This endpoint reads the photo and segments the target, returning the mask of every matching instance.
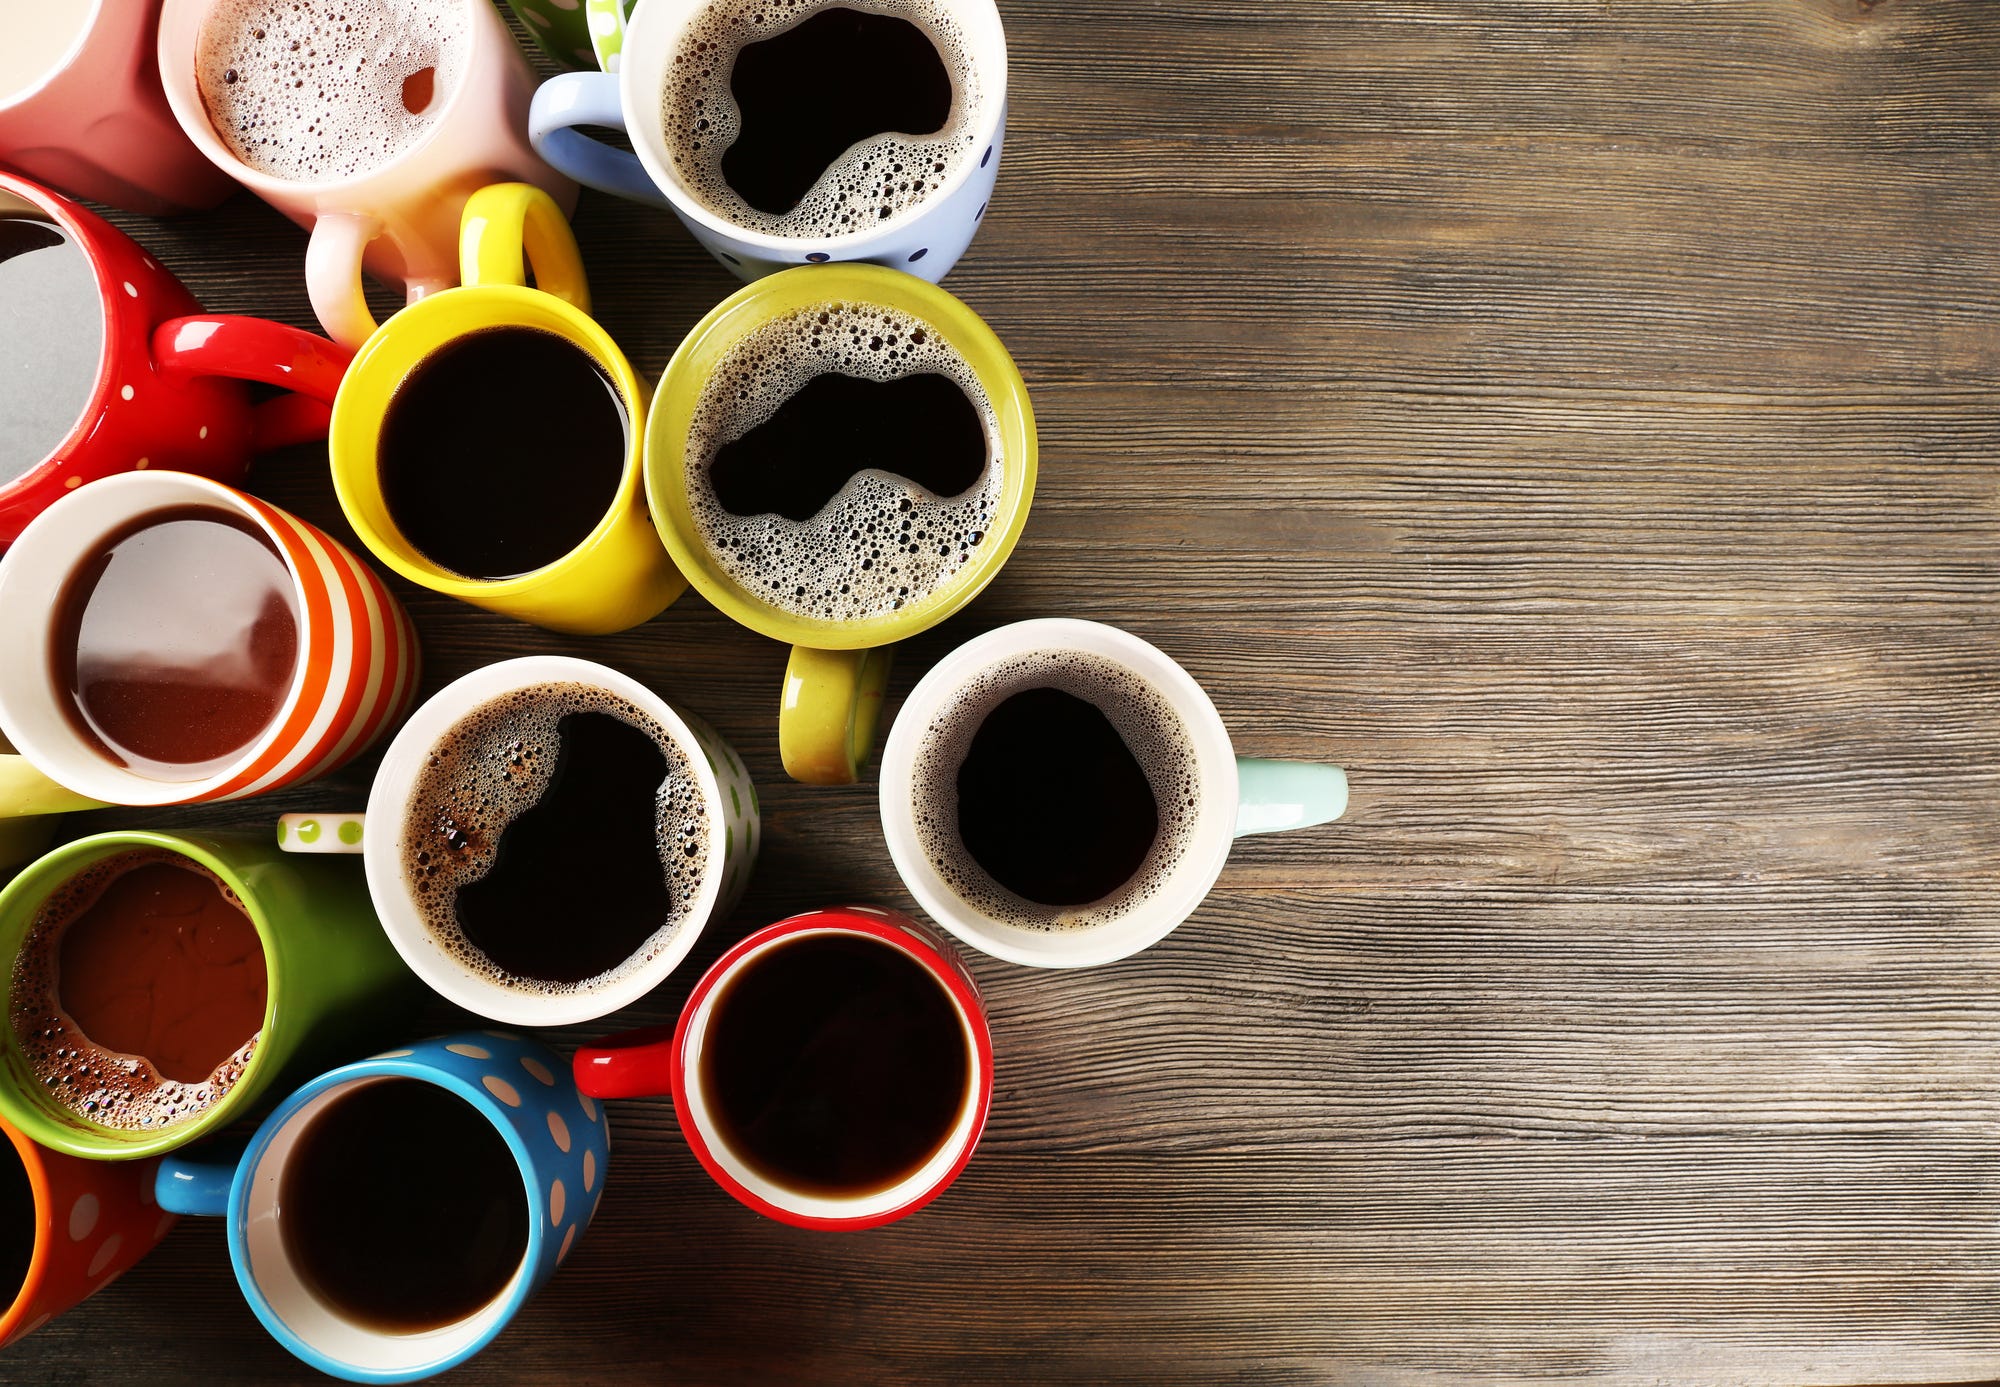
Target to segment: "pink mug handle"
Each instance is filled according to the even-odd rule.
[[[380,218],[360,213],[333,212],[320,215],[313,226],[308,245],[305,274],[309,297],[316,315],[329,336],[350,348],[358,348],[375,330],[378,325],[367,303],[363,287],[364,256],[370,243],[387,232]],[[409,302],[453,286],[449,279],[410,279],[406,287]]]

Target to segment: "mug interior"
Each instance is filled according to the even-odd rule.
[[[901,1215],[941,1189],[963,1164],[984,1123],[991,1086],[990,1042],[982,1043],[986,1030],[970,1013],[965,996],[947,980],[947,965],[920,949],[897,927],[886,922],[877,929],[838,924],[783,930],[741,951],[705,976],[691,1000],[677,1040],[674,1061],[677,1106],[701,1157],[713,1167],[730,1193],[756,1207],[766,1206],[793,1220],[823,1227],[862,1227]],[[714,1008],[732,980],[772,951],[820,934],[862,938],[900,951],[919,965],[950,1001],[966,1048],[966,1085],[951,1130],[934,1153],[914,1172],[886,1189],[840,1198],[790,1187],[760,1172],[731,1146],[718,1127],[704,1085],[702,1059]],[[847,907],[842,913],[863,914],[865,908]]]
[[[29,74],[10,89],[0,89],[0,112],[26,102],[41,92],[79,57],[90,40],[106,0],[68,0],[68,3],[24,6],[20,15],[9,15],[9,24],[32,22],[25,12],[31,10],[41,12],[44,23],[49,15],[61,16],[61,23],[74,26],[71,37],[61,52],[54,54],[40,70]]]
[[[50,220],[60,225],[89,262],[96,285],[99,320],[99,355],[91,393],[70,429],[48,455],[10,481],[0,485],[0,505],[39,484],[62,466],[63,459],[82,445],[92,425],[107,408],[116,323],[110,307],[108,272],[94,251],[90,237],[67,210],[32,187],[0,170],[0,218],[25,217]]]
[[[11,1206],[10,1215],[17,1217],[25,1212],[25,1225],[0,1229],[0,1237],[17,1237],[24,1231],[28,1240],[27,1256],[22,1261],[19,1281],[0,1280],[0,1343],[4,1343],[16,1326],[16,1318],[24,1314],[45,1276],[50,1259],[48,1235],[53,1225],[46,1181],[39,1173],[29,1138],[11,1128],[0,1129],[0,1186],[12,1186],[4,1192],[4,1203]],[[9,1247],[3,1251],[10,1262],[17,1256],[17,1250]],[[25,1209],[16,1203],[25,1195]]]
[[[495,1120],[486,1106],[467,1088],[424,1070],[400,1074],[372,1073],[336,1080],[290,1106],[279,1126],[256,1139],[232,1193],[233,1235],[241,1279],[258,1312],[298,1352],[301,1348],[344,1366],[387,1375],[412,1375],[437,1369],[479,1347],[501,1329],[527,1297],[533,1269],[541,1259],[542,1222],[535,1214],[537,1192],[526,1174],[531,1160],[508,1123]],[[307,1286],[286,1245],[280,1196],[283,1170],[294,1148],[332,1104],[361,1088],[404,1078],[434,1083],[471,1102],[505,1139],[521,1170],[530,1213],[529,1241],[521,1262],[503,1289],[479,1310],[453,1323],[418,1333],[392,1333],[357,1322],[322,1300]]]
[[[289,714],[298,706],[309,671],[309,602],[289,544],[242,495],[219,483],[184,473],[137,471],[105,478],[51,505],[30,523],[0,561],[0,697],[0,719],[10,740],[41,772],[79,794],[119,805],[157,805],[187,803],[229,784],[245,768],[255,765],[285,734]],[[52,646],[62,595],[78,565],[94,547],[125,524],[160,510],[186,505],[227,511],[262,533],[286,567],[299,613],[299,654],[280,708],[259,736],[214,775],[196,780],[156,780],[113,763],[77,731],[66,712],[69,696],[56,679]]]
[[[710,6],[711,0],[650,0],[638,5],[629,22],[620,58],[620,95],[628,139],[649,176],[669,197],[678,216],[750,246],[790,258],[816,252],[836,255],[849,244],[894,233],[949,199],[974,174],[978,161],[963,156],[938,189],[919,202],[856,232],[830,237],[788,237],[747,229],[707,206],[678,174],[666,141],[661,104],[667,73],[695,19]],[[965,25],[968,50],[982,85],[990,90],[988,115],[971,147],[989,142],[998,129],[1006,107],[1007,50],[999,12],[991,0],[952,4],[952,18]],[[855,0],[849,8],[875,10],[866,0]]]
[[[1025,384],[1001,341],[973,311],[946,291],[909,275],[872,264],[845,263],[793,268],[743,286],[709,313],[677,348],[655,395],[646,433],[645,481],[652,517],[676,565],[709,601],[743,624],[773,639],[820,649],[857,649],[889,644],[919,633],[963,608],[999,573],[1024,528],[1037,476],[1037,434]],[[722,566],[694,519],[687,443],[703,388],[746,337],[779,318],[834,303],[887,307],[919,320],[954,348],[970,368],[994,410],[1003,480],[993,520],[970,560],[925,596],[889,613],[858,620],[821,620],[786,610],[747,588]]]
[[[583,553],[600,544],[638,497],[642,478],[646,421],[645,398],[632,368],[614,341],[591,318],[552,294],[511,284],[454,288],[411,303],[368,340],[349,367],[336,400],[328,441],[335,489],[343,511],[368,550],[410,581],[450,595],[497,597],[537,588]],[[389,509],[379,479],[380,441],[385,414],[395,394],[425,359],[469,333],[496,327],[527,327],[554,333],[592,357],[616,384],[627,415],[625,456],[617,492],[592,531],[569,552],[537,570],[501,579],[469,578],[435,564],[405,538]],[[522,381],[523,408],[542,409],[532,381]],[[550,477],[560,478],[560,459],[550,459]]]

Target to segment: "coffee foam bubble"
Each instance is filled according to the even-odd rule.
[[[835,237],[868,230],[933,196],[971,153],[984,119],[985,95],[967,32],[945,0],[715,0],[690,18],[676,44],[660,98],[663,136],[674,170],[687,190],[713,213],[748,231],[796,239]],[[925,136],[889,132],[857,142],[836,159],[792,210],[776,215],[751,206],[729,185],[722,171],[722,157],[739,134],[741,114],[729,86],[737,57],[746,46],[778,35],[837,3],[839,7],[909,20],[929,38],[951,79],[954,101],[941,129]]]
[[[1113,923],[1149,902],[1183,861],[1194,838],[1203,788],[1190,732],[1169,699],[1140,675],[1104,657],[1077,651],[1030,652],[995,664],[968,681],[925,727],[916,752],[911,791],[918,842],[935,871],[967,905],[999,923],[1046,932],[1081,930]],[[1093,704],[1103,712],[1143,770],[1158,809],[1159,825],[1153,847],[1131,879],[1111,895],[1081,906],[1046,905],[1025,899],[994,880],[967,851],[959,834],[957,778],[975,736],[994,709],[1013,695],[1035,688],[1053,688]]]
[[[282,179],[317,183],[354,177],[384,165],[428,136],[460,80],[470,43],[466,0],[221,0],[204,23],[195,56],[197,80],[211,124],[233,155],[248,167]],[[429,98],[414,111],[410,107],[426,69],[432,73]]]
[[[670,946],[698,899],[710,868],[708,807],[689,757],[672,734],[644,710],[607,690],[581,683],[557,682],[515,690],[473,709],[432,746],[408,801],[397,850],[405,885],[431,936],[461,965],[498,985],[533,995],[560,996],[596,990],[639,971]],[[669,915],[624,963],[575,983],[525,978],[502,969],[464,935],[456,915],[455,894],[490,872],[505,828],[539,801],[548,789],[562,745],[558,723],[569,714],[594,712],[609,715],[645,733],[661,751],[669,769],[655,796],[655,829],[661,866],[669,886]]]
[[[32,1071],[51,1100],[90,1122],[121,1130],[153,1131],[192,1119],[217,1104],[243,1076],[255,1053],[261,1030],[198,1083],[182,1083],[163,1076],[147,1058],[108,1050],[91,1041],[60,1005],[59,968],[62,939],[69,925],[91,908],[115,879],[141,866],[164,862],[203,876],[239,911],[243,903],[223,881],[197,862],[168,850],[146,849],[105,858],[68,880],[43,901],[17,954],[11,978],[10,1024]]]
[[[936,328],[902,311],[875,304],[823,303],[765,323],[734,344],[703,386],[691,420],[686,446],[685,490],[693,522],[718,566],[745,591],[794,615],[831,622],[882,616],[941,590],[975,555],[998,511],[1005,475],[997,413],[973,369]],[[796,522],[776,513],[734,516],[716,497],[709,470],[718,450],[768,420],[790,397],[816,376],[837,372],[882,383],[929,371],[952,379],[977,408],[987,440],[987,463],[975,484],[957,498],[942,498],[900,476],[869,469],[858,472],[814,517]]]

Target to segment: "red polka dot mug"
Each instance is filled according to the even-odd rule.
[[[97,371],[78,391],[72,424],[36,456],[0,453],[0,550],[12,544],[29,521],[66,492],[116,473],[152,469],[191,472],[226,481],[240,481],[254,452],[324,437],[333,400],[352,353],[311,333],[257,318],[205,314],[195,297],[151,255],[96,215],[26,179],[0,171],[0,220],[23,219],[52,227],[86,257],[94,280],[97,321],[62,324],[63,348],[75,349],[79,334],[97,341]],[[17,382],[48,363],[54,342],[38,340],[8,318],[0,340],[0,369]],[[253,406],[244,381],[260,381],[293,392]],[[9,420],[0,416],[0,441],[9,437]],[[0,273],[6,270],[6,242],[0,242]]]

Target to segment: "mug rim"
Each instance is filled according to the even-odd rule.
[[[362,853],[369,894],[384,933],[410,970],[434,992],[475,1015],[507,1025],[545,1028],[593,1021],[633,1003],[657,988],[690,953],[720,903],[728,863],[726,818],[720,784],[693,731],[666,700],[636,679],[596,662],[568,656],[532,655],[484,664],[439,689],[411,713],[385,751],[370,788],[366,812],[376,831],[365,832]],[[590,990],[540,994],[491,981],[458,963],[434,937],[411,902],[400,865],[401,824],[419,770],[438,739],[479,708],[511,691],[555,683],[580,683],[605,690],[638,706],[668,733],[687,762],[703,800],[708,829],[708,870],[673,939],[653,958],[619,979]]]
[[[789,257],[823,253],[830,255],[903,230],[958,192],[982,165],[967,154],[936,191],[891,217],[855,231],[830,236],[788,237],[744,227],[705,207],[683,183],[666,155],[659,96],[664,87],[665,71],[689,23],[705,0],[646,0],[636,6],[628,21],[616,80],[628,138],[643,169],[679,217],[754,251]],[[1007,104],[1008,56],[1004,25],[994,0],[961,0],[963,7],[981,10],[981,21],[990,19],[991,34],[970,35],[979,47],[973,58],[982,80],[990,76],[996,85],[987,118],[972,131],[971,150],[994,142],[1004,123]],[[990,52],[991,72],[985,67]]]
[[[860,649],[889,644],[920,633],[955,614],[980,594],[1002,570],[1028,521],[1038,474],[1037,431],[1027,386],[1005,345],[977,313],[945,289],[898,270],[859,261],[790,268],[743,285],[708,312],[678,346],[655,390],[646,426],[643,469],[648,511],[676,567],[706,599],[740,624],[772,639],[822,649]],[[882,305],[917,317],[943,336],[973,372],[994,410],[1000,432],[999,464],[1006,468],[996,521],[988,530],[974,558],[925,599],[885,614],[851,620],[821,620],[789,613],[751,593],[720,567],[692,524],[686,497],[686,438],[693,411],[714,365],[751,332],[780,317],[826,301]]]
[[[848,905],[825,908],[791,916],[755,931],[730,948],[706,971],[691,992],[675,1025],[668,1076],[678,1126],[701,1165],[726,1193],[754,1211],[788,1225],[824,1231],[859,1231],[896,1221],[927,1206],[953,1184],[973,1158],[990,1113],[993,1083],[993,1042],[982,999],[960,965],[920,936],[915,921],[878,907]],[[813,1213],[778,1203],[756,1192],[723,1165],[714,1149],[723,1142],[696,1117],[689,1093],[698,1082],[690,1079],[690,1047],[698,1021],[705,1030],[715,994],[750,962],[783,941],[815,934],[862,936],[898,950],[919,964],[949,998],[963,1026],[974,1071],[967,1083],[970,1118],[962,1138],[955,1136],[962,1119],[955,1118],[947,1143],[962,1142],[943,1172],[901,1202],[883,1209],[846,1216]],[[801,1196],[817,1203],[837,1202],[824,1196]]]
[[[882,753],[877,800],[885,842],[900,878],[927,914],[966,945],[1007,962],[1040,967],[1069,968],[1105,965],[1136,954],[1165,938],[1198,908],[1219,876],[1233,843],[1238,787],[1234,751],[1219,713],[1199,683],[1177,662],[1143,638],[1110,624],[1074,618],[1037,618],[998,627],[960,645],[936,663],[907,695],[890,729]],[[916,756],[934,719],[945,711],[970,679],[1006,659],[1042,652],[1076,651],[1108,659],[1141,678],[1168,701],[1182,720],[1203,778],[1200,807],[1187,852],[1157,899],[1129,916],[1074,930],[1033,930],[994,920],[952,891],[926,853],[918,836],[912,783]]]
[[[68,432],[40,461],[0,487],[0,510],[48,483],[73,453],[84,445],[96,423],[110,406],[112,366],[123,338],[119,316],[112,311],[114,289],[109,270],[95,244],[95,236],[77,214],[83,211],[62,195],[0,167],[0,195],[10,194],[40,209],[70,235],[90,266],[96,287],[100,322],[100,350],[90,395]],[[148,262],[158,265],[150,253],[140,246],[139,252]]]
[[[4,990],[11,1006],[13,966],[38,909],[52,894],[87,869],[124,853],[156,849],[193,861],[218,878],[236,898],[256,932],[266,965],[266,1008],[257,1034],[259,1043],[230,1090],[196,1116],[126,1142],[123,1130],[97,1123],[51,1101],[45,1104],[39,1091],[29,1100],[0,1067],[0,1117],[29,1135],[33,1142],[65,1154],[92,1160],[135,1160],[173,1152],[235,1120],[240,1110],[253,1104],[269,1083],[265,1063],[284,991],[279,969],[272,966],[274,951],[270,920],[242,875],[200,839],[154,830],[110,830],[62,843],[26,865],[0,891],[0,945],[9,978]],[[0,1035],[0,1050],[27,1071],[26,1059],[10,1019]]]
[[[0,99],[0,117],[24,106],[43,93],[76,63],[95,35],[99,21],[106,11],[108,0],[86,0],[89,10],[76,37],[60,58],[31,85]],[[4,1331],[0,1331],[0,1338],[4,1338]]]
[[[521,596],[564,576],[616,531],[627,508],[643,498],[645,443],[649,421],[646,398],[633,367],[612,336],[591,316],[553,293],[521,285],[460,285],[425,297],[399,310],[370,336],[349,364],[336,397],[327,439],[329,465],[340,510],[371,555],[406,579],[426,589],[475,603]],[[550,331],[520,319],[545,312],[570,330],[557,334],[584,351],[610,375],[627,412],[625,457],[615,494],[589,533],[568,551],[535,570],[496,579],[473,578],[451,572],[421,554],[397,528],[382,491],[379,472],[380,439],[386,411],[414,369],[435,352],[474,333],[504,326]],[[394,377],[375,398],[363,403],[361,382],[378,371]],[[425,345],[406,366],[388,365],[390,352],[409,355],[406,341],[415,333]]]
[[[226,1222],[231,1265],[243,1297],[267,1332],[298,1359],[332,1373],[337,1364],[338,1375],[352,1381],[391,1383],[415,1380],[443,1371],[483,1351],[507,1327],[536,1289],[547,1240],[547,1195],[530,1173],[534,1168],[532,1153],[491,1094],[448,1068],[431,1062],[423,1052],[485,1032],[455,1032],[425,1039],[337,1067],[311,1078],[287,1095],[258,1126],[231,1176]],[[283,1320],[263,1291],[251,1267],[248,1222],[253,1183],[268,1149],[295,1120],[316,1118],[317,1113],[303,1111],[334,1091],[390,1078],[407,1078],[431,1083],[470,1103],[502,1137],[512,1156],[527,1195],[530,1239],[511,1283],[474,1315],[497,1310],[492,1322],[466,1344],[437,1359],[400,1369],[374,1369],[347,1364],[309,1343]],[[509,1036],[508,1040],[538,1044],[530,1038]]]

